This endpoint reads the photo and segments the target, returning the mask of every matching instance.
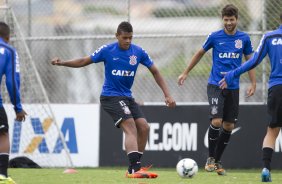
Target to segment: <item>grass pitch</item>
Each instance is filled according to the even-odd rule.
[[[64,169],[9,169],[9,175],[15,180],[17,184],[254,184],[261,183],[260,174],[261,170],[256,169],[248,170],[227,170],[227,176],[218,176],[215,172],[209,173],[201,170],[191,179],[183,179],[178,176],[174,168],[166,169],[152,168],[152,171],[156,171],[159,175],[159,177],[155,179],[131,179],[125,178],[125,172],[126,168],[117,168],[119,167],[106,168],[102,167],[102,168],[77,169],[78,172],[74,174],[63,174]],[[282,184],[282,170],[272,170],[272,176],[273,184]]]

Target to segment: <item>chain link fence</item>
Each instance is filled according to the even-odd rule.
[[[50,60],[57,56],[64,60],[81,57],[89,55],[102,45],[116,41],[114,35],[119,22],[126,20],[132,23],[134,30],[134,43],[139,45],[147,51],[163,75],[175,100],[179,103],[188,103],[207,102],[206,91],[207,81],[211,67],[211,51],[207,52],[200,62],[193,70],[182,87],[177,86],[177,79],[195,52],[201,47],[209,33],[222,28],[220,12],[223,6],[229,3],[235,4],[239,9],[239,29],[250,34],[254,48],[256,48],[263,33],[279,26],[279,15],[282,11],[282,0],[152,0],[20,0],[2,0],[2,4],[8,3],[13,9],[20,24],[23,34],[35,63],[51,103],[99,103],[99,96],[104,79],[103,64],[95,64],[79,69],[73,69],[61,67],[54,67],[50,65]],[[133,88],[133,95],[138,102],[148,102],[152,103],[164,101],[164,97],[147,68],[141,66],[138,71]],[[249,84],[248,74],[241,76],[241,85],[240,102],[257,102],[264,103],[266,99],[269,64],[268,59],[262,63],[256,70],[257,82],[257,91],[253,97],[245,98],[245,92]],[[21,62],[29,62],[22,59]]]

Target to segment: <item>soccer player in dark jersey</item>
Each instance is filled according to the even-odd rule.
[[[105,79],[100,99],[101,105],[105,111],[109,113],[113,119],[116,127],[120,127],[123,131],[125,135],[125,146],[128,158],[130,163],[126,175],[129,178],[154,178],[158,176],[156,173],[149,172],[147,168],[141,168],[141,163],[140,161],[146,146],[149,132],[149,126],[138,104],[137,104],[132,96],[131,90],[138,65],[141,64],[147,67],[153,75],[155,80],[162,90],[165,97],[165,102],[168,107],[175,107],[175,101],[171,96],[164,80],[157,68],[144,49],[131,43],[133,35],[133,28],[129,22],[121,22],[117,29],[116,37],[118,41],[111,44],[102,46],[91,55],[83,58],[66,61],[61,61],[60,59],[56,58],[52,60],[52,64],[55,65],[70,67],[82,67],[93,63],[104,62],[105,68]]]
[[[228,88],[223,90],[219,88],[218,82],[223,78],[221,71],[229,71],[241,65],[243,54],[246,60],[250,58],[253,51],[250,38],[246,33],[237,30],[238,10],[233,4],[228,4],[222,10],[222,17],[224,28],[218,31],[212,32],[207,38],[203,46],[192,58],[186,69],[184,71],[178,78],[178,84],[182,86],[189,73],[200,60],[207,51],[212,48],[212,60],[213,64],[208,82],[207,91],[208,99],[210,107],[210,123],[208,136],[209,146],[209,155],[204,169],[209,172],[216,170],[219,175],[224,175],[225,173],[220,160],[225,148],[229,142],[231,134],[237,120],[239,103],[239,76],[234,81]],[[250,96],[254,94],[256,86],[254,70],[249,73],[251,84],[247,91],[247,95]]]
[[[6,80],[6,85],[11,101],[14,106],[17,121],[24,121],[25,119],[26,113],[23,109],[21,104],[20,91],[20,72],[18,56],[16,51],[13,47],[8,44],[10,37],[10,29],[8,25],[4,22],[0,22],[0,72],[1,80],[5,74]],[[9,137],[9,127],[8,122],[7,115],[3,106],[1,94],[0,92],[0,183],[11,184],[15,183],[8,175],[7,173],[9,157],[10,146]]]
[[[251,59],[246,62],[241,66],[228,72],[225,76],[220,82],[220,88],[224,89],[233,83],[234,79],[238,78],[241,74],[254,68],[262,61],[264,57],[268,54],[270,61],[271,67],[271,71],[268,84],[268,96],[267,105],[269,117],[270,122],[268,126],[266,135],[265,135],[262,147],[263,155],[263,168],[261,176],[262,178],[262,182],[271,182],[270,165],[273,151],[275,146],[275,142],[278,135],[282,126],[282,12],[280,18],[280,27],[273,31],[267,33],[262,37],[259,45],[256,51]]]

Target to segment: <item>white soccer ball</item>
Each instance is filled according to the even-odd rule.
[[[198,166],[196,162],[192,159],[188,158],[185,158],[181,160],[177,163],[176,168],[176,170],[179,176],[183,178],[192,178],[198,171]]]

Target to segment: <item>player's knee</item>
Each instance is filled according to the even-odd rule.
[[[276,127],[272,128],[270,126],[267,130],[267,134],[268,136],[277,138],[278,135],[280,131],[280,127]]]
[[[129,119],[128,119],[124,121],[120,124],[120,127],[124,130],[122,131],[126,134],[124,135],[129,135],[133,134],[136,135],[137,133],[137,129],[135,124],[133,120]]]
[[[9,130],[8,126],[4,125],[3,124],[1,129],[0,127],[0,135],[3,135],[8,134]]]
[[[235,126],[234,123],[224,123],[223,126],[224,129],[228,131],[232,131],[233,130]]]
[[[8,129],[6,128],[2,128],[4,129],[0,129],[0,136],[7,136],[8,134]]]
[[[150,127],[148,123],[144,123],[140,128],[140,132],[141,131],[144,133],[148,133],[150,129]]]
[[[212,122],[211,122],[214,127],[221,127],[222,123],[222,119],[216,118],[217,119],[212,119]]]

